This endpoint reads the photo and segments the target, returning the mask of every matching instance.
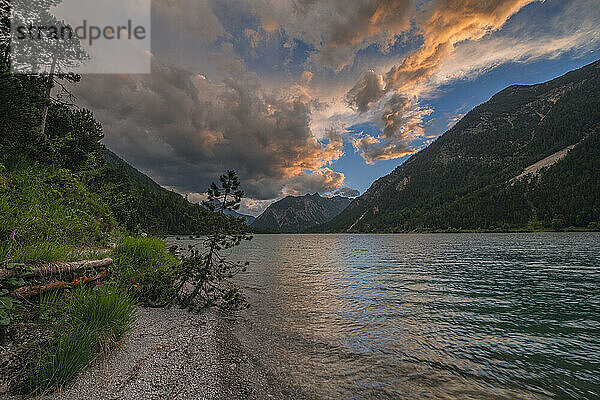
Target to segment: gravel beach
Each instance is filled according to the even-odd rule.
[[[196,314],[177,309],[155,309],[141,308],[135,328],[123,338],[118,348],[95,361],[70,384],[58,391],[45,395],[42,399],[117,399],[121,400],[156,399],[292,399],[314,398],[286,382],[285,377],[279,376],[258,353],[255,348],[249,348],[245,343],[253,343],[252,339],[240,341],[240,335],[248,335],[241,316],[233,320],[222,316],[215,311]]]

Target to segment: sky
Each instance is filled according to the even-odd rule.
[[[319,194],[356,196],[441,135],[473,107],[486,101],[495,93],[512,84],[532,84],[549,80],[600,58],[600,1],[594,0],[332,0],[152,0],[152,74],[142,75],[86,75],[74,90],[82,105],[92,110],[104,128],[106,146],[165,187],[187,195],[193,202],[202,200],[207,187],[229,168],[237,171],[246,195],[240,212],[257,215],[272,202],[287,195]]]

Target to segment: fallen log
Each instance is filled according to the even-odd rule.
[[[69,262],[60,262],[37,264],[30,267],[30,271],[26,273],[24,277],[50,276],[67,274],[83,270],[88,268],[93,269],[110,266],[114,261],[110,258],[105,258],[98,260],[88,260]],[[0,279],[4,278],[8,278],[16,275],[15,271],[7,269],[0,269]]]
[[[91,277],[84,276],[77,278],[70,282],[66,281],[60,281],[56,280],[47,284],[28,286],[21,287],[8,294],[14,298],[25,298],[35,296],[49,291],[67,288],[68,287],[75,287],[100,280],[108,274],[107,269],[103,269]]]

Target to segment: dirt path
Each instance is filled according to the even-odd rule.
[[[260,399],[307,398],[298,389],[287,384],[284,379],[269,371],[268,365],[249,349],[245,348],[238,338],[237,322],[221,317],[215,311],[198,315],[175,309],[140,309],[140,314],[134,330],[125,336],[119,349],[113,350],[111,354],[96,361],[73,382],[60,391],[47,395],[43,399],[132,399]]]

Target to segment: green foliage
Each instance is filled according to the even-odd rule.
[[[13,290],[24,285],[25,283],[23,278],[29,270],[25,265],[16,263],[8,263],[5,268],[9,272],[13,272],[13,275],[5,278],[0,278],[0,333],[2,328],[8,326],[12,322],[14,309],[16,305],[20,304],[20,301],[9,296],[9,293]]]
[[[6,239],[12,231],[16,229],[16,244],[11,258],[15,261],[26,262],[37,260],[55,261],[64,259],[72,248],[106,244],[110,234],[114,229],[116,224],[108,208],[97,196],[93,194],[66,169],[51,167],[22,159],[14,159],[9,161],[4,172],[0,172],[4,184],[0,191],[0,237]]]
[[[139,173],[131,167],[121,164],[115,165],[105,164],[87,173],[84,178],[87,185],[104,200],[119,223],[131,233],[136,234],[144,232],[156,236],[163,236],[170,233],[175,234],[206,234],[217,218],[200,205],[190,203],[177,193],[168,191],[139,177]]]
[[[115,265],[113,275],[118,282],[133,292],[138,300],[147,304],[154,304],[163,303],[173,299],[174,293],[175,272],[178,264],[177,258],[168,252],[166,245],[162,240],[152,237],[125,237],[119,243],[113,254]]]
[[[94,287],[80,287],[65,293],[56,292],[42,297],[40,301],[40,316],[42,320],[50,322],[54,328],[54,340],[39,350],[39,358],[31,363],[27,390],[32,393],[42,392],[52,387],[62,385],[70,380],[91,361],[99,351],[109,348],[125,333],[130,330],[136,317],[135,303],[127,291],[114,284],[107,283]]]
[[[14,75],[10,73],[8,64],[0,64],[0,158],[18,155],[26,155],[42,161],[49,161],[49,139],[41,133],[40,126],[42,115],[42,110],[44,102],[44,91],[38,78],[22,75]]]
[[[26,390],[31,393],[36,393],[45,391],[54,386],[59,386],[72,380],[93,358],[99,349],[96,335],[92,331],[78,327],[74,330],[66,331],[59,333],[58,338],[51,344],[47,348],[41,349],[41,356],[36,362],[31,365],[29,373],[30,377],[27,383]]]
[[[191,246],[188,255],[183,257],[177,276],[179,282],[178,291],[182,308],[197,309],[205,309],[215,306],[234,309],[249,306],[237,287],[231,282],[231,278],[238,272],[245,271],[248,263],[234,262],[228,260],[228,250],[240,244],[242,240],[251,240],[241,218],[224,217],[229,210],[238,210],[244,193],[239,188],[240,184],[235,172],[230,170],[227,174],[220,177],[220,187],[213,183],[208,190],[208,199],[204,204],[210,210],[220,216],[212,232],[203,243],[203,250]]]
[[[131,328],[136,316],[135,303],[134,299],[127,291],[122,289],[116,283],[106,283],[101,285],[93,287],[81,287],[73,291],[73,296],[68,309],[68,315],[72,325],[83,326],[92,331],[96,332],[101,337],[104,342],[108,341],[113,342],[117,340]]]

